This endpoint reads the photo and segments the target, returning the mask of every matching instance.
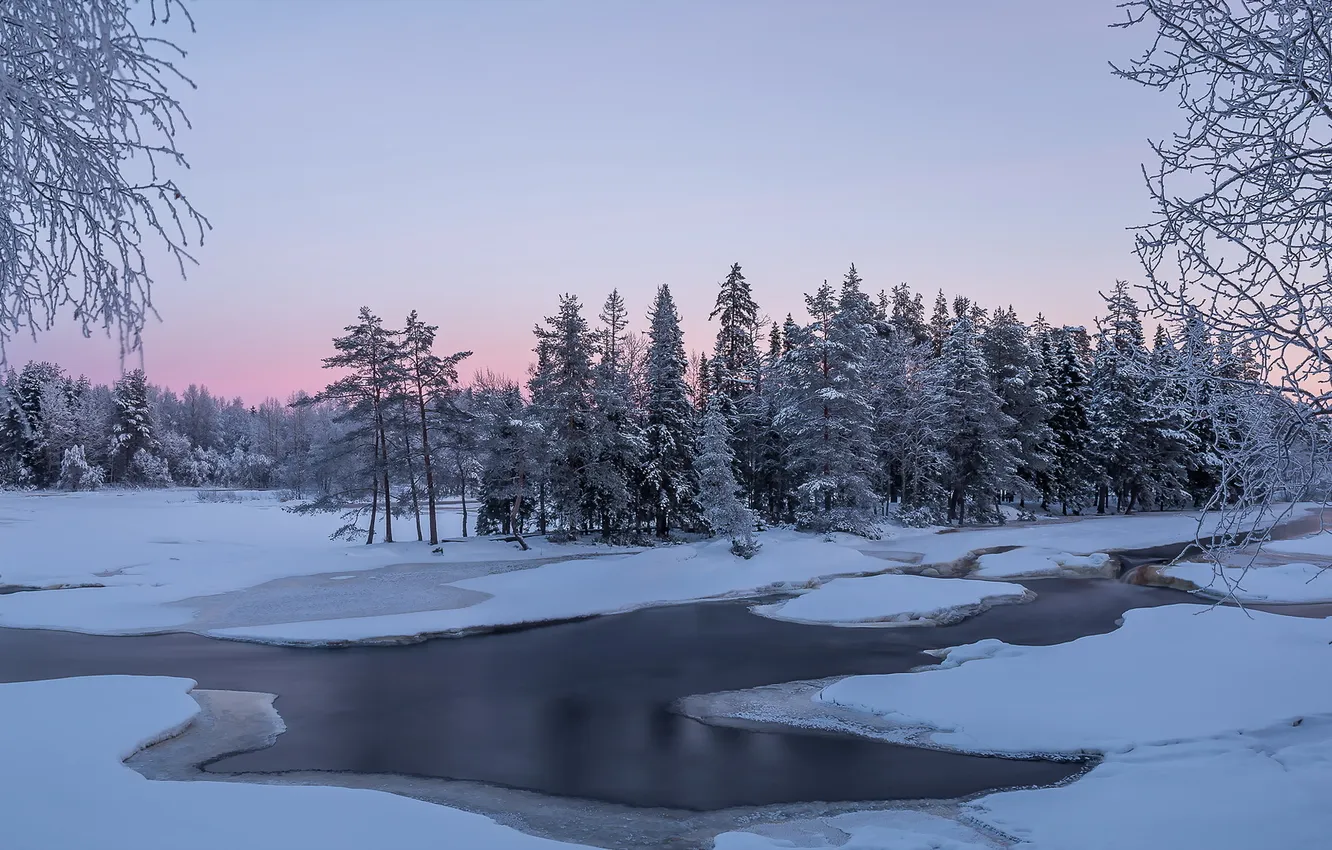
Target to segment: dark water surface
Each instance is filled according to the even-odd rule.
[[[1111,630],[1125,609],[1187,601],[1187,594],[1102,580],[1043,579],[1027,583],[1039,596],[1030,604],[1001,606],[955,626],[879,629],[840,628],[786,623],[751,615],[745,603],[708,603],[667,607],[558,625],[405,646],[322,649],[276,647],[221,641],[186,634],[134,637],[100,637],[48,631],[0,629],[0,682],[115,673],[183,676],[196,679],[203,688],[274,692],[287,729],[270,748],[226,758],[208,767],[214,772],[313,770],[403,774],[472,780],[547,793],[641,806],[701,810],[795,802],[949,798],[1004,787],[1055,783],[1078,771],[1078,764],[966,756],[836,735],[717,727],[680,716],[669,707],[687,695],[847,674],[900,672],[935,660],[920,651],[994,637],[1017,644],[1050,644]]]

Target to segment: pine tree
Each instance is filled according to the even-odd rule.
[[[935,356],[941,356],[944,343],[952,326],[952,320],[949,313],[947,300],[942,290],[938,291],[928,329]]]
[[[931,339],[930,330],[926,323],[922,296],[918,293],[913,295],[906,283],[899,283],[892,289],[890,322],[904,341],[913,344],[921,344]]]
[[[1144,454],[1147,459],[1146,479],[1148,488],[1147,499],[1158,510],[1187,504],[1190,500],[1188,475],[1200,448],[1197,438],[1189,429],[1186,393],[1180,381],[1176,350],[1164,326],[1158,324],[1149,361],[1148,378],[1145,387],[1148,441]]]
[[[366,543],[373,543],[381,486],[383,494],[384,542],[392,542],[392,498],[388,444],[388,425],[398,379],[398,349],[394,334],[383,326],[383,321],[366,307],[361,307],[356,324],[345,326],[346,335],[333,340],[335,354],[322,360],[324,368],[345,370],[346,374],[330,384],[313,399],[313,403],[332,402],[343,407],[336,421],[346,426],[338,451],[345,456],[363,456],[366,462],[355,465],[359,475],[369,486],[358,486],[295,509],[299,512],[315,510],[344,510],[346,522],[332,536],[350,538],[360,532],[357,522],[363,507],[358,498],[369,489],[370,511]]]
[[[964,523],[971,505],[971,514],[975,519],[1003,521],[996,505],[1000,494],[1016,485],[1019,445],[1010,436],[1013,420],[1002,412],[1002,401],[994,389],[977,330],[970,316],[965,312],[954,324],[943,346],[938,371],[946,404],[942,424],[941,441],[947,456],[944,472],[944,489],[948,496],[948,519]]]
[[[784,357],[782,374],[785,397],[774,422],[790,438],[789,453],[793,473],[798,477],[802,509],[796,514],[802,525],[824,531],[837,530],[877,537],[874,510],[878,500],[871,485],[876,456],[872,442],[872,413],[866,371],[871,332],[872,306],[860,288],[860,279],[853,265],[837,297],[827,282],[805,300],[812,322],[800,335],[801,344]]]
[[[483,458],[481,474],[482,506],[476,523],[479,534],[500,532],[515,535],[525,549],[527,544],[521,539],[528,521],[538,509],[537,500],[542,488],[542,471],[548,464],[549,446],[545,430],[534,408],[526,403],[517,384],[486,375],[473,388],[480,425],[479,446]]]
[[[1149,464],[1152,436],[1149,430],[1147,403],[1147,383],[1148,357],[1143,330],[1136,305],[1125,282],[1119,281],[1110,295],[1104,296],[1108,314],[1101,324],[1093,365],[1088,419],[1091,433],[1091,455],[1099,473],[1096,502],[1098,515],[1106,511],[1111,493],[1116,496],[1116,508],[1129,512],[1144,498],[1149,488],[1146,478]]]
[[[619,474],[605,459],[610,427],[596,406],[592,358],[597,350],[596,339],[581,311],[581,303],[574,295],[563,295],[557,315],[546,318],[546,327],[537,327],[538,367],[528,386],[550,440],[551,450],[547,475],[553,507],[566,532],[576,534],[589,529],[603,511],[625,500],[626,486]]]
[[[646,448],[640,411],[636,410],[633,403],[628,346],[628,312],[618,290],[613,290],[606,300],[600,318],[602,325],[599,334],[599,359],[594,370],[594,394],[595,406],[606,428],[601,444],[600,467],[606,471],[605,485],[598,498],[602,534],[607,540],[638,513],[637,497],[641,490],[641,461]]]
[[[650,343],[647,366],[647,424],[645,436],[646,450],[643,467],[644,498],[651,511],[657,536],[666,539],[671,523],[681,524],[697,490],[697,477],[693,467],[695,451],[694,430],[694,415],[685,374],[687,365],[678,314],[668,286],[661,285],[648,317]]]
[[[398,370],[405,384],[405,397],[414,409],[415,425],[419,430],[428,512],[429,541],[432,546],[438,544],[437,499],[434,458],[431,450],[429,409],[445,398],[458,381],[457,367],[460,362],[471,355],[470,351],[458,352],[446,358],[436,355],[433,350],[438,326],[429,325],[420,320],[416,311],[412,310],[408,316],[397,352],[400,359]],[[464,514],[463,535],[467,534],[467,522]]]
[[[1085,334],[1081,328],[1066,327],[1052,333],[1054,365],[1052,371],[1053,404],[1049,421],[1054,437],[1052,466],[1050,472],[1050,495],[1061,502],[1062,514],[1079,514],[1087,503],[1093,486],[1094,471],[1090,457],[1090,440],[1088,416],[1089,380],[1086,363],[1078,337]]]
[[[111,431],[110,451],[116,480],[126,480],[136,483],[151,483],[145,479],[150,476],[157,479],[156,471],[145,459],[155,454],[159,445],[155,435],[150,409],[146,379],[142,370],[133,370],[120,378],[112,388],[115,411]],[[137,468],[133,461],[142,455]]]
[[[732,470],[734,460],[730,446],[731,438],[730,429],[724,416],[716,409],[710,409],[704,414],[696,464],[700,483],[696,500],[700,514],[714,535],[731,538],[731,552],[742,558],[751,558],[760,547],[754,533],[755,519],[753,512],[743,503]]]
[[[1048,424],[1050,413],[1045,386],[1044,364],[1038,342],[1034,344],[1028,329],[1019,321],[1013,309],[997,309],[982,335],[982,349],[988,365],[995,390],[1001,400],[1001,411],[1013,421],[1007,436],[1018,442],[1018,475],[1025,484],[1021,495],[1035,494],[1040,491],[1039,483],[1050,467],[1053,433]]]
[[[739,264],[735,263],[720,286],[714,309],[708,318],[718,320],[719,326],[711,362],[710,395],[718,398],[719,410],[731,425],[737,474],[748,501],[755,504],[761,497],[757,488],[756,469],[760,435],[763,430],[759,379],[760,359],[757,349],[760,324],[759,310]]]

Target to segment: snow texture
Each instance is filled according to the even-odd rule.
[[[1332,602],[1332,577],[1328,567],[1298,561],[1276,565],[1230,566],[1223,567],[1219,575],[1212,563],[1183,563],[1160,569],[1163,574],[1194,586],[1198,595],[1217,599],[1232,598],[1243,603],[1315,603]]]
[[[803,847],[839,847],[843,850],[977,850],[994,847],[977,831],[952,820],[925,813],[908,811],[858,812],[813,820],[763,827],[760,831],[728,832],[717,836],[714,850],[774,850]]]
[[[388,639],[411,639],[421,635],[468,632],[508,625],[583,617],[707,599],[741,598],[766,592],[799,588],[827,577],[882,571],[883,562],[823,539],[780,529],[763,534],[764,547],[750,560],[733,557],[730,539],[656,548],[636,554],[548,564],[537,569],[494,574],[452,583],[458,588],[491,595],[472,607],[381,616],[218,629],[208,632],[212,636],[287,644],[311,644]]]
[[[978,559],[978,566],[973,575],[979,578],[1004,578],[1033,576],[1084,575],[1088,573],[1099,573],[1110,559],[1106,553],[1093,553],[1089,555],[1077,555],[1045,549],[1020,547],[1006,552],[981,555]]]
[[[340,522],[334,515],[298,516],[286,512],[271,493],[236,502],[203,502],[192,489],[45,494],[0,492],[0,587],[53,590],[0,595],[0,627],[53,628],[94,633],[117,634],[190,629],[198,606],[176,604],[197,597],[244,591],[266,583],[299,576],[361,572],[398,564],[420,564],[495,563],[497,568],[507,563],[614,550],[607,547],[557,546],[535,539],[528,553],[498,541],[474,538],[464,543],[445,543],[441,554],[432,554],[428,545],[414,542],[367,546],[328,540],[328,533]]]
[[[836,579],[793,599],[772,605],[755,606],[752,611],[763,616],[796,622],[852,626],[930,625],[957,621],[997,603],[1023,601],[1031,596],[1024,587],[1016,584],[930,577],[900,574],[886,574],[869,577]]]
[[[382,792],[332,787],[260,785],[200,781],[178,782],[149,781],[121,762],[139,749],[180,731],[196,714],[199,706],[189,695],[193,680],[160,677],[104,676],[0,685],[0,820],[5,850],[52,850],[56,848],[97,848],[101,850],[233,850],[237,848],[319,848],[323,850],[361,850],[453,847],[540,850],[580,846],[525,835],[482,816]]]
[[[929,728],[926,739],[939,746],[973,753],[1058,754],[1123,752],[1139,746],[1205,738],[1287,724],[1301,717],[1332,713],[1332,621],[1184,604],[1129,610],[1120,629],[1054,646],[1015,647],[996,642],[972,659],[947,669],[905,674],[849,677],[823,690],[817,699],[883,716],[903,726]]]

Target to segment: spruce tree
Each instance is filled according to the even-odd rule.
[[[803,526],[823,531],[838,530],[869,536],[878,536],[874,512],[878,499],[872,488],[876,454],[872,443],[873,413],[866,376],[873,315],[872,306],[860,288],[860,279],[853,265],[838,296],[827,282],[805,300],[812,320],[799,336],[801,344],[784,357],[782,375],[785,394],[775,422],[790,441],[788,450],[792,471],[798,480],[801,507],[796,516]]]
[[[1129,512],[1146,496],[1149,486],[1146,479],[1153,442],[1149,427],[1147,387],[1148,358],[1143,330],[1136,305],[1125,282],[1119,281],[1111,294],[1104,296],[1108,314],[1101,322],[1093,365],[1088,416],[1090,431],[1090,452],[1098,471],[1096,502],[1097,514],[1106,512],[1112,493],[1116,498],[1116,508]]]
[[[988,366],[981,350],[981,340],[971,316],[965,311],[954,324],[943,346],[937,373],[942,384],[945,407],[942,418],[941,441],[947,457],[943,481],[948,500],[948,518],[963,524],[969,513],[977,520],[1003,521],[997,506],[1000,495],[1016,485],[1020,445],[1010,436],[1014,426],[1013,419],[1002,412],[1002,402],[994,388]]]
[[[941,356],[944,343],[952,326],[952,319],[949,314],[947,299],[941,289],[937,294],[928,329],[935,357]]]
[[[1090,440],[1088,416],[1089,377],[1085,359],[1078,338],[1082,328],[1065,327],[1052,333],[1054,365],[1052,372],[1053,401],[1049,423],[1053,432],[1053,462],[1050,472],[1050,495],[1061,502],[1062,514],[1080,514],[1088,502],[1093,488],[1094,469],[1090,457]]]
[[[756,469],[762,423],[761,400],[759,396],[760,362],[757,346],[759,335],[759,310],[739,263],[735,263],[720,286],[714,308],[709,317],[719,323],[711,366],[710,395],[718,397],[719,409],[731,425],[736,471],[748,501],[755,503],[760,497],[757,486]]]
[[[537,326],[538,366],[529,384],[534,404],[550,438],[549,468],[545,477],[549,484],[552,507],[566,533],[576,534],[591,529],[593,521],[605,519],[609,510],[627,500],[627,486],[621,474],[606,458],[612,430],[596,403],[593,358],[598,348],[595,337],[582,313],[582,305],[574,295],[562,295],[556,316],[545,318],[546,327]]]
[[[680,525],[691,508],[697,487],[697,478],[693,466],[695,451],[695,417],[686,378],[687,363],[678,313],[668,286],[661,285],[649,314],[649,345],[647,367],[647,422],[645,436],[646,450],[643,466],[644,499],[651,512],[656,536],[666,538],[672,524]]]
[[[642,491],[642,459],[646,449],[641,412],[634,407],[628,345],[628,313],[623,299],[616,289],[607,297],[600,315],[599,343],[597,347],[599,358],[594,371],[594,401],[604,428],[599,465],[607,473],[603,489],[598,498],[602,536],[608,539],[632,520],[638,511],[638,497]]]
[[[982,335],[982,347],[996,392],[1001,400],[1001,411],[1013,421],[1007,436],[1017,441],[1019,448],[1018,474],[1025,486],[1021,490],[1021,496],[1034,495],[1040,491],[1040,482],[1050,466],[1053,434],[1048,424],[1050,413],[1045,387],[1044,364],[1038,344],[1034,343],[1027,327],[1019,321],[1013,309],[997,309]]]
[[[730,447],[731,437],[730,428],[725,417],[716,409],[710,409],[704,413],[696,463],[699,479],[699,488],[696,500],[699,512],[707,526],[715,536],[728,537],[731,541],[731,551],[740,558],[751,558],[760,546],[754,534],[755,520],[753,512],[744,504],[732,471],[734,460]]]
[[[134,460],[141,452],[151,456],[158,450],[158,443],[154,430],[148,397],[148,388],[143,370],[133,370],[120,378],[112,388],[115,411],[111,431],[111,455],[114,463],[113,472],[118,480],[127,480],[133,483],[149,483],[139,479],[149,472],[148,468],[135,469]]]

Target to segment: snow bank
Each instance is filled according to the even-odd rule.
[[[1327,790],[1332,787],[1332,730],[1311,720],[1296,728],[1289,725],[1262,736],[1234,736],[1218,740],[1143,749],[1108,759],[1082,778],[1064,787],[1006,792],[987,796],[968,806],[970,815],[1020,840],[1022,850],[1178,850],[1203,847],[1207,850],[1306,849],[1326,847],[1332,831],[1332,808],[1327,805]]]
[[[538,540],[529,552],[520,552],[515,546],[485,539],[445,544],[442,555],[431,554],[429,545],[415,542],[371,546],[328,540],[328,533],[340,524],[336,515],[300,516],[291,514],[268,492],[239,502],[201,502],[193,489],[49,494],[0,492],[0,585],[37,588],[76,587],[0,595],[0,627],[52,628],[108,634],[118,634],[189,628],[195,611],[173,603],[190,598],[244,590],[275,580],[324,573],[347,574],[410,562],[436,564],[523,561],[588,551],[583,547],[558,547]]]
[[[1254,603],[1311,603],[1332,602],[1332,570],[1325,566],[1297,562],[1274,565],[1254,565],[1250,567],[1223,567],[1219,575],[1211,563],[1184,563],[1158,569],[1163,575],[1188,583],[1200,595],[1215,599],[1233,598],[1241,602]]]
[[[0,820],[5,850],[50,850],[54,848],[97,848],[101,850],[234,850],[245,847],[320,848],[324,850],[376,850],[380,848],[511,848],[515,850],[571,848],[576,846],[525,835],[478,815],[376,791],[310,786],[249,785],[237,783],[148,781],[120,762],[139,748],[182,728],[199,709],[188,693],[195,683],[175,678],[108,676],[0,685]]]
[[[1278,553],[1332,557],[1332,529],[1310,536],[1278,541],[1274,541],[1263,544],[1263,551]]]
[[[944,747],[969,752],[1006,754],[1120,752],[1139,746],[1211,737],[1292,722],[1301,717],[1332,713],[1332,621],[1192,605],[1173,605],[1127,611],[1121,629],[1055,646],[1011,647],[994,642],[987,653],[952,667],[915,673],[849,677],[822,690],[818,700],[876,714],[902,726],[926,728],[925,740]]]
[[[1097,573],[1101,572],[1109,560],[1109,555],[1102,553],[1092,553],[1088,555],[1077,555],[1042,548],[1020,547],[1006,552],[981,555],[978,559],[978,567],[971,575],[981,578],[1005,578],[1035,576]]]
[[[796,622],[851,626],[927,625],[954,622],[996,603],[1024,601],[1032,596],[1024,587],[1014,584],[896,574],[885,574],[870,577],[836,579],[793,599],[776,604],[753,607],[754,613],[771,618]]]
[[[489,575],[453,583],[459,588],[490,594],[491,598],[466,608],[390,615],[218,629],[207,632],[210,636],[288,644],[323,644],[353,641],[409,640],[425,635],[463,633],[510,625],[569,619],[634,610],[642,607],[757,595],[767,591],[799,588],[823,578],[877,572],[884,568],[883,562],[817,537],[779,529],[760,535],[764,546],[753,559],[738,559],[729,552],[729,541],[708,541],[696,544],[659,547],[635,554],[549,564],[535,569]]]
[[[759,832],[728,832],[717,836],[714,846],[715,850],[778,850],[782,848],[820,848],[839,847],[843,850],[978,850],[994,847],[975,830],[951,820],[925,813],[908,811],[884,811],[880,812],[856,812],[813,820],[766,826]]]

